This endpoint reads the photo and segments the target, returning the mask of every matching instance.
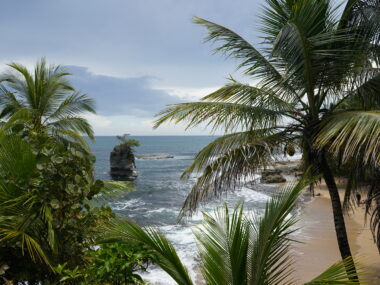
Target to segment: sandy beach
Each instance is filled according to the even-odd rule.
[[[304,282],[309,281],[331,265],[340,260],[340,256],[336,239],[329,194],[323,182],[315,187],[315,193],[321,193],[303,207],[299,224],[301,228],[298,234],[303,243],[299,243],[294,246],[295,250],[295,267],[296,269],[295,276],[301,285]],[[360,258],[363,264],[370,272],[371,284],[380,284],[380,255],[372,238],[372,234],[368,225],[364,225],[364,206],[355,208],[355,210],[345,217],[349,240],[353,255]],[[341,198],[343,197],[343,193],[341,193]]]

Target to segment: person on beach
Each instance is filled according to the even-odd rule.
[[[361,203],[361,194],[359,193],[356,194],[357,203],[358,207]]]

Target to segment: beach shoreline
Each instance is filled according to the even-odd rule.
[[[302,243],[298,243],[293,247],[293,251],[295,259],[295,277],[301,284],[314,278],[330,266],[340,260],[340,255],[336,239],[330,200],[328,191],[324,182],[320,182],[315,188],[315,193],[319,194],[303,205],[301,211],[299,225],[300,229],[297,234]],[[380,256],[376,246],[373,240],[371,231],[368,224],[364,224],[365,211],[364,206],[359,206],[345,216],[346,227],[353,256],[358,257],[367,271],[371,271],[368,277],[372,280],[370,284],[380,284]],[[342,199],[344,189],[342,183],[339,183],[340,193]]]

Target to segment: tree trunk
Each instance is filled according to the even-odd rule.
[[[332,207],[336,234],[339,248],[342,259],[345,259],[352,256],[348,240],[343,213],[342,206],[337,186],[334,177],[325,157],[324,153],[321,160],[320,170],[326,183],[329,193],[331,200]],[[356,273],[355,267],[349,273]]]

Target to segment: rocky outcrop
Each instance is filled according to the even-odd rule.
[[[291,161],[277,161],[279,162],[275,163],[274,168],[278,170],[281,170],[281,173],[287,175],[291,175],[296,176],[301,174],[302,176],[301,167],[301,161],[299,160],[295,160]]]
[[[270,169],[262,171],[261,175],[261,179],[260,182],[263,183],[269,184],[272,183],[281,183],[286,182],[286,180],[284,176],[282,175],[282,171],[278,169]]]
[[[130,147],[121,145],[117,145],[110,154],[110,174],[112,178],[132,178],[137,176],[134,170],[136,168],[135,161],[135,157]]]
[[[137,153],[136,158],[141,159],[148,160],[152,160],[165,159],[174,158],[174,155],[162,153],[157,153],[159,154],[138,154]]]

